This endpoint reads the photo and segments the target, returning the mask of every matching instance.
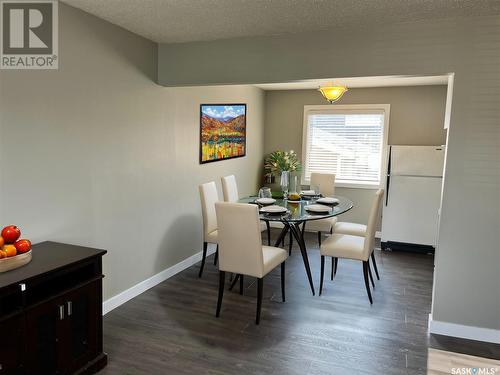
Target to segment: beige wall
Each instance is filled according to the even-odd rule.
[[[15,223],[23,229],[23,235],[35,241],[52,240],[98,247],[110,250],[104,258],[104,293],[106,299],[200,251],[202,243],[202,226],[197,185],[214,179],[220,186],[219,176],[236,173],[242,195],[254,192],[260,179],[263,150],[263,115],[264,95],[261,90],[248,86],[188,88],[165,88],[154,84],[156,44],[60,2],[60,69],[56,71],[0,71],[0,224]],[[199,122],[199,104],[212,102],[248,102],[247,157],[202,165],[198,164]]]
[[[350,89],[338,103],[343,104],[391,104],[388,140],[389,144],[406,145],[438,145],[445,144],[447,131],[443,129],[446,98],[446,86],[416,86],[412,87],[358,88]],[[294,150],[302,157],[302,142],[304,105],[323,105],[327,103],[317,90],[277,90],[275,91],[266,91],[265,128],[265,142],[264,149],[267,154],[277,149]],[[346,220],[366,224],[374,190],[345,188],[337,187],[336,194],[348,197],[354,202],[354,208],[342,216],[340,220]]]
[[[438,322],[453,323],[465,326],[500,330],[500,292],[498,275],[500,231],[500,127],[498,123],[500,115],[500,15],[437,19],[363,27],[294,34],[193,43],[159,45],[159,83],[169,86],[182,85],[283,82],[307,79],[399,75],[438,75],[454,72],[455,77],[450,129],[448,133],[445,179],[438,247],[435,259],[435,276],[432,318]],[[483,331],[472,328],[471,332],[484,338]],[[486,331],[491,337],[499,332]],[[203,64],[199,64],[199,56],[203,56]]]

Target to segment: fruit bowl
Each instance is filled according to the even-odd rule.
[[[28,263],[32,260],[32,250],[30,250],[30,251],[10,257],[0,259],[0,273],[12,270],[20,267]]]

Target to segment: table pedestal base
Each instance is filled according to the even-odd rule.
[[[285,237],[289,230],[297,242],[299,246],[311,289],[313,296],[315,295],[315,291],[309,262],[308,258],[307,251],[304,239],[304,232],[305,222],[289,222],[283,221],[284,228],[282,230],[275,244],[275,247],[280,247],[281,242]],[[302,230],[300,227],[301,223],[303,225]]]

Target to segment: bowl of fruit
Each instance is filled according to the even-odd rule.
[[[8,271],[22,266],[30,262],[32,258],[31,243],[28,239],[19,239],[21,235],[20,229],[14,225],[9,225],[2,229],[0,237],[0,273]]]

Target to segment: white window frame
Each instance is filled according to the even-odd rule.
[[[374,111],[384,111],[383,139],[380,173],[380,184],[369,184],[358,182],[336,182],[334,186],[338,187],[376,189],[384,187],[386,183],[387,169],[388,147],[389,120],[390,116],[390,104],[357,104],[353,105],[304,105],[303,128],[302,151],[302,166],[301,183],[308,186],[311,182],[305,178],[305,171],[307,163],[308,141],[308,133],[309,129],[308,122],[308,115],[311,113],[323,113],[327,114],[334,113],[348,114],[349,112],[356,113],[360,113]]]

